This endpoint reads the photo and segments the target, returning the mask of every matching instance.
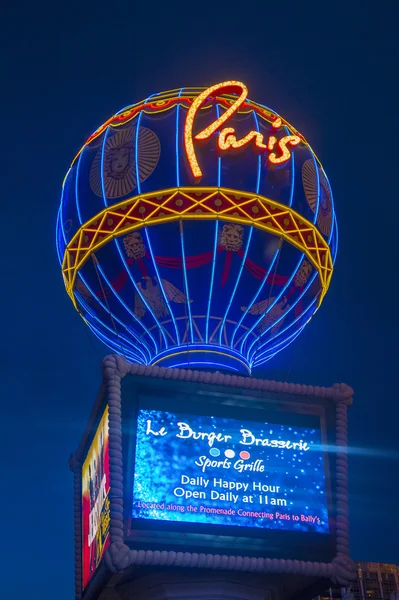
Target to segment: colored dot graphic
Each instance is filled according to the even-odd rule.
[[[235,456],[235,452],[232,450],[228,450],[230,449],[226,450],[224,454],[225,454],[226,458],[233,458]]]
[[[220,454],[220,450],[216,448],[211,448],[210,451],[210,455],[213,457],[218,457]]]
[[[249,452],[245,451],[241,451],[239,455],[241,459],[246,460],[250,458],[250,456]]]

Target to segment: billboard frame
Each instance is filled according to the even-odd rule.
[[[136,566],[204,568],[218,570],[300,575],[325,578],[340,586],[347,586],[356,576],[356,568],[349,556],[348,487],[347,426],[347,409],[352,403],[353,391],[347,384],[336,384],[331,387],[312,386],[200,371],[168,368],[128,363],[122,356],[108,354],[103,361],[103,381],[80,445],[70,460],[70,467],[74,474],[75,571],[75,591],[77,600],[95,598],[103,584],[110,580],[113,574],[120,573],[131,566]],[[335,495],[336,512],[335,535],[335,556],[331,562],[316,562],[299,560],[230,555],[217,553],[132,549],[126,543],[126,516],[124,510],[123,447],[121,384],[125,375],[207,384],[283,396],[297,397],[303,402],[306,397],[327,400],[335,405]],[[82,582],[81,468],[85,458],[85,452],[93,438],[99,417],[107,403],[109,408],[110,511],[111,515],[110,532],[110,543],[98,568],[83,593]]]
[[[244,546],[250,556],[274,553],[275,558],[292,558],[292,547],[302,546],[304,560],[323,560],[328,562],[333,554],[335,545],[335,469],[330,468],[331,452],[327,451],[328,443],[332,445],[335,432],[335,413],[328,403],[309,398],[301,402],[283,394],[279,395],[245,391],[244,395],[236,393],[230,387],[224,388],[206,385],[181,383],[152,378],[150,382],[143,377],[129,378],[128,387],[122,389],[123,402],[122,413],[123,429],[125,529],[125,542],[133,547],[174,546],[177,552],[182,547],[180,534],[184,533],[184,546],[199,551],[240,552]],[[248,413],[260,415],[269,422],[281,423],[285,421],[287,425],[298,425],[298,420],[306,421],[318,419],[323,446],[324,479],[327,499],[329,532],[322,536],[318,533],[272,528],[244,527],[231,524],[213,524],[201,522],[133,518],[131,513],[132,507],[135,464],[137,410],[143,401],[148,408],[156,401],[158,410],[177,412],[177,406],[185,406],[191,401],[200,406],[204,414],[228,418],[249,419]],[[237,414],[231,418],[231,411]]]

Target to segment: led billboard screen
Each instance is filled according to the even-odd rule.
[[[133,519],[179,522],[259,529],[268,529],[329,534],[326,468],[320,419],[313,416],[310,420],[296,414],[274,415],[273,422],[261,411],[251,411],[249,419],[245,411],[230,417],[231,410],[225,410],[223,416],[202,415],[140,407],[137,413],[137,421],[133,483],[133,502],[131,515]]]

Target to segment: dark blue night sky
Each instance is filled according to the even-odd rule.
[[[397,193],[398,85],[396,79],[398,57],[396,6],[388,0],[359,2],[209,3],[172,2],[135,3],[126,0],[58,3],[21,1],[3,8],[1,43],[2,88],[1,233],[2,312],[3,320],[1,352],[2,536],[2,597],[50,600],[72,599],[74,587],[73,510],[73,480],[67,464],[70,452],[76,448],[100,384],[100,361],[107,351],[87,330],[65,292],[55,250],[54,235],[61,185],[72,158],[91,132],[116,111],[157,91],[184,86],[207,85],[233,77],[248,84],[251,97],[276,109],[308,139],[327,171],[334,194],[340,234],[338,258],[331,286],[320,311],[297,340],[256,375],[320,386],[343,381],[355,387],[355,402],[349,412],[350,542],[353,559],[399,563],[397,504],[399,495],[399,438],[398,433],[396,276],[398,265],[396,214]]]

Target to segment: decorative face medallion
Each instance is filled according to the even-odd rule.
[[[137,185],[137,174],[142,182],[149,177],[157,165],[160,154],[160,143],[158,138],[152,130],[140,126],[138,140],[136,127],[119,130],[105,138],[105,142],[98,151],[92,165],[90,176],[90,185],[95,194],[99,196],[104,196],[108,199],[120,198],[131,193]],[[138,142],[137,170],[135,151]]]
[[[223,226],[220,243],[227,251],[231,251],[235,252],[239,250],[242,246],[244,228],[237,224],[224,224]]]

